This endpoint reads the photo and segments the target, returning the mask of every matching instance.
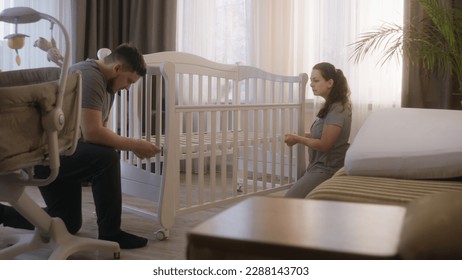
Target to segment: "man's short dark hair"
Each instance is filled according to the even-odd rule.
[[[139,52],[137,48],[130,43],[123,43],[114,49],[111,54],[107,56],[104,60],[105,63],[109,63],[113,62],[118,61],[122,64],[122,71],[136,72],[140,76],[144,76],[146,73],[146,64],[144,60],[143,55]]]

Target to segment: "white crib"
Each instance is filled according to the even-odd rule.
[[[241,199],[249,195],[269,193],[289,187],[302,173],[305,167],[304,147],[289,148],[283,142],[286,132],[304,134],[304,109],[305,91],[308,75],[303,73],[298,76],[284,76],[272,74],[253,67],[216,63],[194,55],[177,52],[163,52],[145,55],[148,73],[127,92],[121,92],[113,107],[113,127],[120,135],[145,139],[162,148],[162,153],[151,159],[140,159],[130,152],[121,152],[122,189],[125,194],[151,200],[155,210],[140,209],[124,203],[124,209],[152,219],[160,223],[161,229],[155,233],[158,239],[168,238],[169,230],[174,223],[175,216]]]

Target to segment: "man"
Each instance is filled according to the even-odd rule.
[[[82,136],[74,154],[70,156],[61,156],[61,165],[58,177],[52,184],[39,188],[47,206],[47,212],[52,216],[61,217],[70,233],[75,234],[81,228],[82,222],[81,199],[81,183],[90,181],[96,210],[98,229],[98,238],[118,242],[122,249],[127,249],[143,247],[147,244],[147,239],[126,232],[121,230],[121,204],[122,199],[119,155],[117,150],[125,150],[134,152],[138,157],[143,158],[151,157],[160,151],[158,147],[144,140],[123,137],[115,133],[106,126],[115,95],[119,90],[126,89],[146,73],[146,67],[143,57],[136,48],[128,44],[121,44],[109,55],[101,60],[88,59],[72,66],[70,72],[80,71],[82,75],[82,106],[81,129]],[[0,204],[0,222],[7,226],[30,228],[30,224],[18,220],[18,214],[11,208]],[[35,168],[37,178],[45,178],[49,173],[49,169],[43,165]]]

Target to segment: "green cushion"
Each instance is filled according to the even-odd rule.
[[[403,224],[399,249],[400,256],[405,259],[462,259],[462,192],[444,192],[423,197],[414,201],[409,204],[405,220]]]

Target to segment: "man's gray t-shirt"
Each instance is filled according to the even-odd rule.
[[[349,146],[348,140],[349,141],[351,126],[352,114],[350,106],[344,106],[338,102],[331,105],[330,110],[324,118],[317,118],[311,127],[311,137],[317,139],[321,138],[324,125],[335,125],[341,127],[341,132],[339,137],[333,147],[327,152],[322,152],[309,148],[309,168],[315,165],[326,168],[332,171],[335,171],[343,166],[346,152]]]
[[[101,111],[102,115],[102,121],[103,123],[107,122],[109,115],[115,96],[115,94],[107,92],[107,83],[95,60],[91,59],[86,60],[70,66],[70,74],[79,70],[82,74],[82,108],[92,109]]]

